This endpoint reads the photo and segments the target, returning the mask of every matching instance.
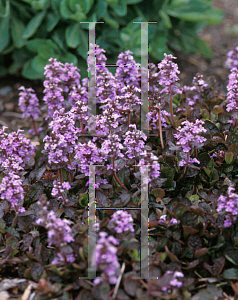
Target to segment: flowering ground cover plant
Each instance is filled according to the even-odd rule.
[[[201,73],[192,78],[192,86],[179,86],[178,67],[173,56],[165,54],[159,66],[149,63],[149,108],[147,116],[150,127],[148,138],[142,131],[140,118],[141,96],[141,70],[137,68],[131,51],[119,54],[115,77],[105,65],[107,60],[104,50],[96,45],[96,116],[92,115],[88,102],[89,94],[88,79],[80,77],[80,70],[68,63],[64,64],[52,58],[45,69],[43,106],[32,89],[19,88],[19,105],[23,115],[32,125],[32,141],[24,136],[23,129],[11,133],[6,126],[0,129],[0,267],[1,272],[0,295],[12,300],[23,294],[24,299],[95,299],[225,299],[229,296],[238,296],[238,243],[237,222],[238,208],[237,173],[238,169],[237,82],[238,71],[235,52],[229,52],[227,67],[231,70],[226,96],[222,93],[214,78],[204,79]],[[141,174],[148,169],[149,229],[149,278],[140,278],[140,267],[141,255],[140,246],[142,217],[140,213],[142,189]],[[96,242],[90,258],[88,251],[88,193],[91,177],[89,165],[95,165],[95,193],[97,206],[95,227]],[[88,262],[97,269],[96,278],[88,279]],[[42,113],[44,117],[44,124],[37,124],[34,119]],[[93,62],[88,58],[88,71],[93,72]],[[128,61],[134,67],[124,68]]]

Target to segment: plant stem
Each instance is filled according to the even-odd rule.
[[[34,117],[30,117],[32,118],[32,123],[35,134],[38,138],[39,139],[40,139],[39,134],[36,128],[35,122],[33,118]]]
[[[171,85],[170,86],[170,108],[171,122],[172,126],[174,127],[173,112],[173,99]]]
[[[158,113],[159,113],[159,130],[161,145],[162,149],[164,149],[164,145],[163,141],[162,132],[161,120],[161,116],[160,109]]]
[[[73,171],[70,171],[70,175],[69,182],[71,183],[73,179],[72,173],[71,172]],[[68,154],[69,165],[71,166],[71,161],[70,154]]]
[[[114,165],[114,159],[112,159],[113,170],[113,174],[116,180],[119,184],[121,186],[126,190],[128,191],[128,190],[120,180],[117,175],[115,171],[114,170],[115,166]]]
[[[61,169],[57,170],[59,171],[59,176],[61,185],[63,183],[62,170]]]
[[[82,129],[82,134],[84,134],[84,129],[83,124],[80,119],[81,131]],[[85,137],[82,135],[83,142],[86,143]]]

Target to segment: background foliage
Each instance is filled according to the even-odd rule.
[[[141,31],[141,25],[133,23],[133,21],[157,21],[157,24],[149,24],[149,53],[151,62],[157,62],[162,59],[164,51],[170,54],[171,50],[180,50],[186,53],[193,53],[200,52],[207,57],[212,57],[211,49],[197,35],[197,31],[207,24],[218,24],[222,19],[223,13],[212,6],[212,0],[157,0],[149,1],[133,0],[31,0],[0,0],[0,77],[9,74],[17,74],[21,73],[24,77],[32,79],[42,79],[43,70],[50,57],[54,57],[63,62],[72,62],[80,68],[82,76],[86,78],[86,62],[88,47],[88,24],[80,21],[104,21],[104,24],[96,24],[96,43],[107,51],[108,63],[115,64],[118,54],[129,49],[133,52],[136,61],[140,63]],[[113,74],[116,71],[112,69]]]

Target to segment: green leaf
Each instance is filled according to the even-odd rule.
[[[77,49],[77,53],[82,56],[85,60],[87,60],[88,54],[87,55],[88,49],[88,37],[85,31],[83,30],[80,31],[80,36],[82,41],[80,45]]]
[[[222,107],[218,105],[215,105],[212,110],[212,112],[214,115],[218,115],[219,114],[224,112],[222,111],[224,111]]]
[[[194,195],[190,196],[189,200],[192,202],[198,200],[199,200],[199,196],[197,195]]]
[[[31,20],[28,24],[24,31],[23,36],[23,38],[27,38],[27,39],[33,35],[34,35],[37,30],[41,24],[45,16],[46,12],[44,11],[42,11],[33,18]]]
[[[204,57],[208,58],[212,58],[212,50],[209,45],[199,38],[197,37],[195,37],[195,41],[194,45],[197,49]]]
[[[25,29],[24,23],[20,20],[16,18],[12,18],[11,25],[11,37],[12,35],[13,42],[16,48],[20,48],[24,46],[26,44],[27,40],[28,39],[23,38],[23,33]]]
[[[96,10],[98,20],[102,19],[101,18],[106,12],[108,4],[107,3],[103,1],[99,1],[99,3],[98,1],[95,7],[95,12]]]
[[[6,2],[5,12],[1,12],[5,10],[3,9],[1,9],[0,16],[1,18],[5,18],[10,16],[10,1],[8,0]]]
[[[49,32],[53,30],[58,23],[60,19],[59,15],[52,13],[48,13],[47,16],[47,31]]]
[[[119,24],[110,16],[108,11],[105,11],[104,15],[102,17],[107,24],[113,28],[119,29],[117,28],[119,28]]]
[[[163,178],[167,178],[167,181],[163,183],[164,188],[165,187],[168,187],[169,188],[173,186],[174,170],[170,167],[166,167],[161,170],[161,174],[160,177]]]
[[[0,54],[2,51],[7,45],[9,41],[9,17],[5,17],[7,18],[3,18],[0,22],[1,22],[0,25]]]
[[[164,22],[165,27],[169,28],[173,27],[172,26],[170,19],[170,18],[166,12],[162,10],[159,11],[159,16],[161,17],[163,24]]]
[[[124,1],[128,4],[136,4],[143,1],[144,0],[126,0]]]
[[[228,260],[235,265],[237,265],[238,267],[238,250],[231,248],[227,248],[226,250],[225,248],[224,254],[227,259]]]
[[[117,16],[122,17],[126,15],[127,13],[127,6],[125,2],[125,0],[119,0],[117,4],[114,4],[110,5],[113,9]]]
[[[213,8],[211,4],[206,1],[200,0],[201,1],[193,0],[195,1],[190,1],[186,3],[180,2],[180,5],[177,4],[168,6],[168,9],[166,10],[167,14],[180,19],[191,22],[205,22],[209,24],[217,24],[221,22],[223,17],[223,12],[220,10]]]
[[[94,3],[94,1],[92,0],[80,0],[80,4],[81,10],[82,11],[86,14],[90,11],[90,9]],[[71,11],[76,12],[78,9],[79,5],[79,1],[77,0],[68,0],[68,4]]]
[[[49,62],[47,60],[42,58],[42,57],[38,55],[34,57],[31,64],[32,64],[32,68],[38,73],[42,73],[43,76],[44,73],[44,69],[45,65]]]
[[[41,10],[45,9],[49,6],[51,1],[49,0],[31,0],[30,3],[33,9],[36,10]]]
[[[27,49],[34,53],[38,53],[38,51],[39,47],[46,43],[46,40],[45,39],[35,38],[37,39],[33,39],[29,41],[28,41],[26,45]]]
[[[51,37],[52,37],[53,41],[58,45],[61,50],[65,52],[67,48],[67,46],[65,40],[65,32],[64,28],[60,27],[62,28],[58,28],[55,30],[54,31]]]
[[[69,19],[71,17],[72,13],[69,9],[67,5],[67,1],[66,0],[62,0],[60,3],[60,12],[61,16],[65,19]]]
[[[32,67],[31,63],[32,61],[32,59],[31,59],[27,61],[24,66],[22,71],[22,75],[27,78],[32,79],[42,79],[43,77],[42,73],[39,73],[35,71]]]
[[[233,153],[231,152],[226,152],[225,156],[225,160],[227,164],[231,164],[233,160]]]
[[[81,33],[80,28],[80,24],[78,23],[70,25],[66,28],[65,34],[66,42],[68,46],[72,48],[76,48],[81,42],[81,38],[80,33]]]
[[[226,269],[223,273],[223,278],[227,279],[231,279],[236,280],[238,279],[238,269],[234,268],[228,268],[230,269]]]
[[[63,56],[60,56],[59,60],[63,63],[69,62],[67,63],[73,63],[73,65],[77,65],[78,61],[77,57],[71,53],[69,52],[65,52]]]

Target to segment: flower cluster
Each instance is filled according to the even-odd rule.
[[[22,118],[34,118],[32,119],[38,118],[41,113],[40,109],[39,108],[39,101],[33,89],[31,88],[26,89],[24,86],[23,86],[18,89],[22,92],[19,93],[19,104],[18,102],[19,107],[23,113],[22,114]]]
[[[64,92],[67,92],[71,90],[75,87],[79,86],[81,76],[79,72],[80,71],[77,67],[73,66],[73,63],[65,63],[63,70],[62,69],[61,79],[63,82],[65,87],[64,88]]]
[[[180,74],[180,72],[178,69],[178,65],[177,64],[172,62],[172,59],[176,59],[176,57],[175,57],[170,54],[169,55],[165,54],[164,55],[164,59],[157,65],[160,70],[158,74],[159,84],[166,87],[161,90],[161,94],[167,94],[174,95],[178,93],[182,94],[182,92],[178,87],[175,82],[179,80],[177,74]]]
[[[11,171],[16,172],[25,168],[26,162],[30,160],[30,156],[34,154],[34,146],[29,139],[25,138],[23,134],[20,133],[25,130],[20,130],[19,128],[17,132],[12,132],[8,134],[4,132],[8,127],[3,126],[0,130],[0,165],[5,168],[7,172]]]
[[[180,124],[185,126],[181,127],[180,125],[177,129],[177,133],[173,136],[177,139],[176,143],[177,145],[182,147],[183,152],[187,153],[189,156],[189,152],[193,149],[195,148],[197,149],[203,146],[203,144],[206,140],[207,139],[199,135],[200,133],[208,131],[202,126],[205,123],[201,120],[196,120],[196,122],[194,123],[188,121],[184,121]],[[187,162],[184,160],[180,161],[179,165],[182,166],[188,163],[193,163],[195,162],[199,164],[200,162],[195,158],[189,158]]]
[[[65,108],[65,104],[63,94],[62,96],[63,90],[61,82],[61,77],[63,70],[63,65],[60,61],[59,63],[56,58],[50,58],[49,60],[49,64],[45,66],[45,70],[44,74],[46,79],[44,82],[44,87],[45,87],[44,91],[45,95],[42,100],[45,101],[48,107],[48,114],[46,118],[46,120],[53,117],[54,111],[57,109]]]
[[[94,250],[92,256],[91,266],[97,266],[101,272],[102,270],[103,272],[103,277],[107,279],[111,284],[116,284],[120,269],[120,265],[118,261],[117,252],[117,248],[113,245],[117,245],[120,243],[119,242],[115,237],[111,236],[107,237],[108,234],[105,232],[99,232],[100,237]],[[103,278],[97,278],[92,282],[96,285],[100,284],[102,282]]]
[[[51,193],[54,197],[58,196],[58,199],[65,199],[65,196],[64,195],[66,190],[69,190],[71,187],[69,182],[62,182],[62,183],[59,181],[55,180],[54,182],[53,180],[53,188]]]
[[[167,220],[167,215],[161,215],[159,219],[158,223],[162,223],[166,224],[167,222],[166,218]],[[177,219],[173,218],[169,221],[169,225],[174,225],[178,224],[178,223]]]
[[[231,70],[234,68],[238,68],[238,47],[235,48],[235,49],[228,52],[227,55],[228,57],[225,63],[225,66]]]
[[[136,63],[131,54],[133,54],[134,53],[129,50],[125,51],[125,53],[120,53],[118,56],[118,60],[116,64],[118,66],[115,75],[120,86],[120,88],[124,86],[131,85],[131,84],[139,88],[138,80],[139,78],[139,71]]]
[[[135,124],[130,124],[129,127],[133,130],[131,131],[127,131],[125,135],[124,144],[125,146],[126,144],[126,153],[125,153],[129,159],[135,158],[136,157],[142,153],[144,149],[145,141],[147,140],[147,136],[141,131],[140,131],[137,129]]]
[[[115,226],[114,228],[117,233],[120,233],[128,231],[134,232],[134,228],[132,224],[133,223],[133,219],[131,215],[126,211],[122,210],[118,210],[113,214],[109,223],[113,223]]]
[[[228,188],[228,192],[226,196],[222,195],[218,198],[217,203],[217,211],[219,212],[223,210],[227,211],[225,212],[230,212],[233,216],[237,216],[238,214],[238,194],[234,193],[235,189],[234,187],[230,186]]]
[[[9,201],[12,207],[17,209],[18,212],[22,212],[26,209],[22,207],[24,196],[24,191],[22,187],[22,181],[19,176],[13,173],[9,173],[8,176],[4,177],[0,185],[0,198]]]
[[[124,148],[120,141],[121,141],[120,137],[116,134],[109,134],[107,140],[106,138],[102,144],[101,151],[101,153],[105,159],[111,159],[113,164],[107,165],[107,170],[112,169],[114,170],[115,169],[114,160],[118,157],[124,157],[124,154],[120,151]]]
[[[142,103],[142,102],[136,94],[141,92],[141,89],[131,84],[129,87],[129,85],[125,86],[121,89],[121,95],[118,95],[117,98],[122,104],[117,108],[119,108],[123,110],[127,110],[131,111],[136,110],[136,106],[141,105]]]
[[[95,163],[100,163],[104,160],[100,153],[100,150],[94,142],[90,141],[87,143],[77,143],[79,144],[75,146],[75,157],[74,155],[75,160],[73,163],[74,167],[76,164],[80,169],[81,172],[85,174],[85,176],[89,176],[89,168],[88,166]]]
[[[77,132],[74,126],[75,122],[72,117],[72,114],[68,113],[65,113],[64,109],[60,109],[60,111],[55,111],[53,117],[53,121],[48,125],[52,130],[51,135],[45,137],[43,141],[45,142],[44,150],[41,152],[49,154],[48,155],[49,164],[54,163],[56,164],[64,162],[69,162],[68,167],[69,169],[73,169],[73,166],[71,164],[70,156],[74,151],[74,146],[78,138],[76,134]]]
[[[183,283],[176,278],[180,278],[184,277],[184,274],[181,272],[177,271],[173,272],[171,271],[166,271],[165,275],[170,274],[174,273],[173,274],[173,276],[169,283],[169,286],[163,286],[161,290],[164,292],[167,292],[170,287],[178,287],[178,288],[182,287]]]
[[[228,104],[226,108],[227,111],[230,112],[228,111],[238,110],[238,70],[237,68],[233,68],[229,76],[229,82],[227,86],[228,93],[227,94],[227,98]]]
[[[36,224],[44,227],[48,230],[47,234],[48,240],[48,246],[55,245],[58,249],[60,246],[61,252],[56,252],[56,256],[52,263],[52,264],[56,264],[59,262],[74,262],[75,260],[74,254],[72,252],[72,248],[67,247],[67,243],[70,243],[75,241],[71,234],[72,231],[69,225],[73,223],[73,222],[67,219],[63,219],[57,218],[55,213],[53,210],[49,211],[47,209],[47,199],[42,195],[37,204],[39,217],[36,221]],[[67,251],[62,251],[65,249]]]
[[[198,92],[199,93],[203,92],[206,87],[208,87],[208,86],[207,82],[206,84],[203,78],[203,75],[199,73],[197,73],[194,77],[192,83],[195,85],[189,90],[193,91],[191,90],[195,91],[194,90]]]

